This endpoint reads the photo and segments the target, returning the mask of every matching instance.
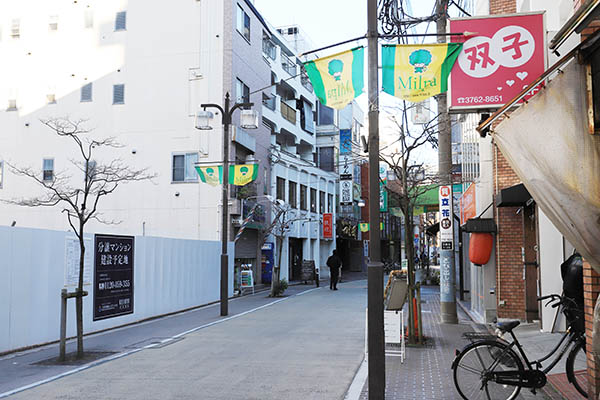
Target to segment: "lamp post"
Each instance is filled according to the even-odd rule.
[[[232,107],[229,93],[226,92],[224,108],[216,104],[200,104],[202,110],[197,112],[196,119],[196,128],[202,130],[207,130],[212,129],[208,121],[213,117],[212,113],[206,110],[206,108],[214,108],[220,111],[222,115],[223,135],[223,171],[222,194],[222,229],[221,236],[222,248],[220,260],[220,316],[228,316],[228,253],[227,249],[228,241],[228,209],[229,161],[229,127],[232,121],[232,116],[234,111],[239,108],[249,108],[253,106],[252,102],[235,103]],[[241,127],[248,129],[256,129],[258,126],[258,117],[256,113],[248,109],[241,110]]]

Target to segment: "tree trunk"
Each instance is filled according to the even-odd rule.
[[[79,273],[76,302],[76,318],[77,340],[77,358],[80,359],[84,357],[83,336],[83,277],[84,271],[85,249],[83,234],[83,225],[81,225],[79,235],[80,252],[79,267]]]
[[[408,309],[409,313],[408,317],[409,321],[408,328],[408,340],[410,344],[416,343],[416,338],[414,326],[414,320],[415,312],[413,299],[414,293],[414,255],[413,232],[412,214],[406,209],[404,210],[405,220],[405,238],[404,236],[406,254],[408,267],[407,276],[409,291],[409,300]]]

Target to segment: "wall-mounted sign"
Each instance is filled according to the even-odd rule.
[[[94,302],[93,320],[99,320],[133,313],[133,292],[134,244],[134,237],[130,236],[104,235],[95,235],[94,247],[95,257],[94,282]]]
[[[454,239],[453,231],[452,190],[452,186],[439,186],[439,198],[440,220],[440,234],[441,250],[453,250],[453,237]]]
[[[351,154],[352,150],[352,130],[350,129],[340,129],[340,154]]]
[[[461,225],[464,225],[468,219],[476,217],[476,195],[475,184],[472,183],[469,187],[460,198],[460,213]]]
[[[451,73],[450,98],[450,109],[455,110],[490,108],[499,108],[514,97],[544,72],[546,64],[546,45],[543,13],[520,14],[453,19],[449,20],[449,32],[476,32],[478,36],[453,37],[452,41],[464,41],[463,47]],[[537,92],[540,88],[534,88],[531,92]]]
[[[65,268],[64,287],[78,287],[80,254],[80,248],[79,239],[75,237],[65,237]],[[92,281],[92,262],[93,258],[92,241],[91,239],[84,239],[85,248],[83,282],[84,285],[90,285]]]
[[[332,239],[333,237],[333,215],[330,213],[324,213],[323,216],[323,238],[328,239]]]

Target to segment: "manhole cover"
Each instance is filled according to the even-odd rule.
[[[85,351],[83,357],[78,359],[76,352],[66,354],[64,361],[59,361],[58,356],[54,357],[31,364],[33,365],[77,365],[83,365],[89,363],[93,361],[107,357],[117,353],[108,351],[104,352],[94,351]]]

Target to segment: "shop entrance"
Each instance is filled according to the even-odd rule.
[[[290,280],[299,280],[300,278],[302,261],[303,257],[302,244],[302,239],[294,238],[290,238],[289,241],[289,272]]]

